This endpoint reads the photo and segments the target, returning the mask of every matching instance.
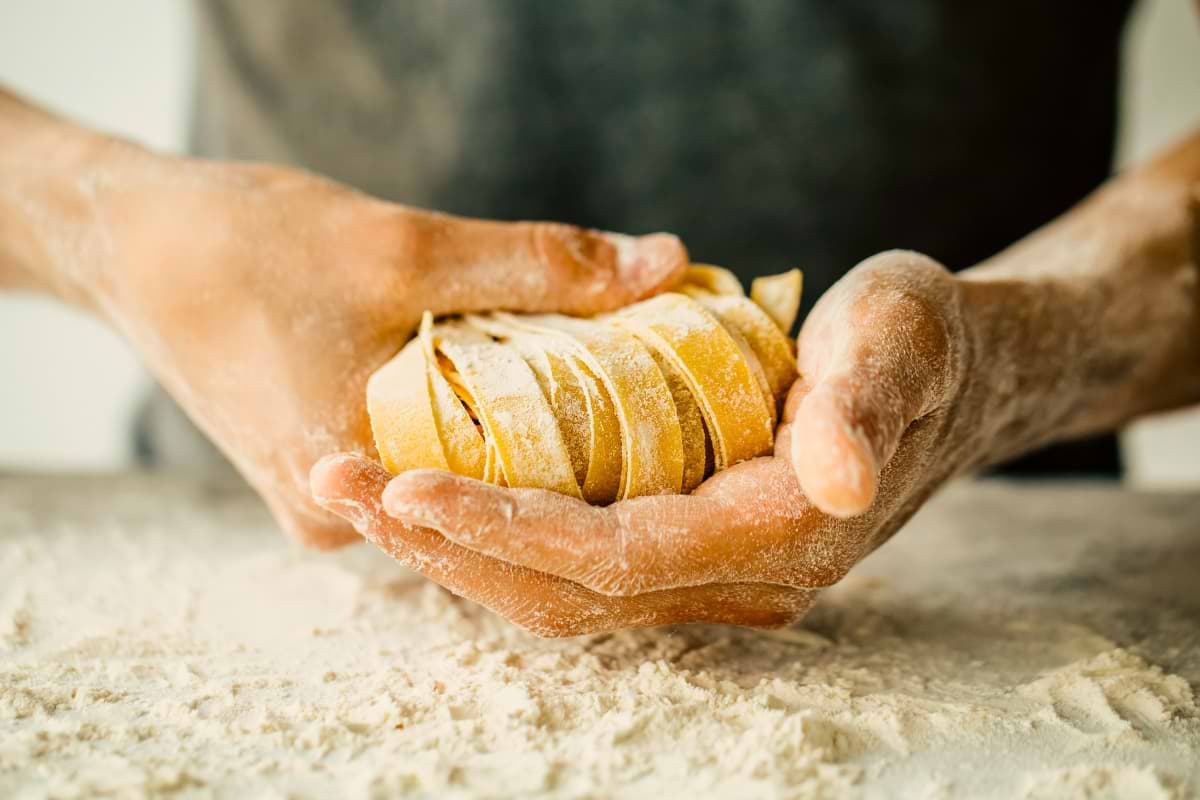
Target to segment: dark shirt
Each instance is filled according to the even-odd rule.
[[[727,265],[745,279],[799,265],[805,272],[805,309],[847,269],[878,250],[899,247],[921,250],[957,270],[984,259],[1066,210],[1107,178],[1112,160],[1121,33],[1132,0],[969,2],[958,0],[446,0],[355,0],[343,2],[211,0],[198,4],[201,34],[194,145],[201,154],[299,164],[397,202],[496,219],[551,219],[631,233],[665,230],[681,235],[695,260]],[[1112,437],[1035,461],[1059,471],[1116,472],[1119,463]]]

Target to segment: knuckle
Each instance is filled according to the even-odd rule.
[[[437,231],[406,210],[384,203],[372,201],[364,205],[361,201],[355,201],[351,219],[342,234],[334,238],[341,250],[333,263],[355,262],[371,270],[369,279],[353,281],[345,286],[350,290],[344,297],[345,301],[361,312],[389,317],[395,314],[397,298],[413,291],[419,278],[426,275],[429,250],[439,235]]]
[[[589,632],[582,619],[583,615],[568,595],[554,593],[535,599],[526,594],[510,595],[498,602],[484,602],[484,604],[522,629],[538,637],[547,639],[571,637]]]
[[[962,353],[965,343],[961,285],[944,267],[919,254],[901,253],[873,267],[858,279],[862,282],[850,309],[849,320],[852,329],[869,334],[858,338],[851,355],[862,361],[875,361],[881,356],[901,370],[905,381],[918,381],[924,388],[923,413],[931,410],[928,405],[943,396],[954,376],[961,372]]]
[[[644,593],[647,589],[646,585],[647,581],[640,579],[627,570],[615,565],[607,565],[595,573],[581,577],[580,583],[587,588],[603,596],[617,598],[625,598]]]
[[[587,588],[604,596],[617,598],[634,596],[656,588],[653,577],[662,565],[653,563],[643,545],[643,540],[636,535],[625,516],[606,517],[607,531],[605,537],[611,544],[602,559],[592,565],[586,574],[580,576],[579,582]]]
[[[609,274],[615,257],[612,246],[601,237],[580,228],[565,224],[545,222],[521,223],[526,226],[532,252],[536,254],[537,260],[555,274],[562,274],[566,279],[580,282],[576,288],[586,290],[603,290],[604,285],[594,280],[597,274],[601,276]],[[594,278],[591,282],[582,280],[588,277]]]
[[[924,357],[940,360],[948,356],[952,337],[951,322],[945,306],[936,300],[919,293],[905,291],[895,295],[890,305],[880,310],[885,317],[882,323],[887,330],[900,334],[905,345],[915,352],[920,352]]]
[[[644,592],[647,588],[646,570],[642,569],[640,565],[631,561],[626,542],[627,538],[618,527],[612,538],[613,545],[607,552],[597,556],[580,565],[577,574],[572,577],[577,583],[594,592],[606,597],[627,597]]]
[[[389,263],[399,267],[416,267],[422,262],[424,254],[429,250],[430,243],[439,236],[439,229],[446,224],[435,221],[423,221],[406,210],[385,204],[381,209],[365,221],[365,229],[359,233],[370,249]]]

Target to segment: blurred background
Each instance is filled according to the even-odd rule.
[[[6,0],[0,7],[0,82],[74,119],[172,152],[183,148],[189,102],[191,51],[189,3],[184,0],[123,0],[98,4],[80,0]],[[36,297],[0,294],[0,469],[77,470],[119,469],[132,463],[129,427],[136,401],[150,383],[134,355],[107,329],[84,315]],[[1192,0],[1142,0],[1127,32],[1118,162],[1127,163],[1147,155],[1200,122],[1200,29]],[[1122,437],[1131,482],[1145,487],[1200,485],[1200,409],[1140,421]]]

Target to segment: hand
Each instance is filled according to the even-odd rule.
[[[969,351],[958,280],[930,260],[912,253],[885,253],[858,266],[823,298],[805,325],[798,354],[804,376],[789,397],[774,457],[751,460],[713,476],[689,496],[642,497],[600,508],[549,491],[500,488],[440,471],[411,471],[391,479],[378,465],[348,456],[321,462],[313,472],[313,491],[325,506],[350,518],[367,538],[406,565],[542,635],[570,635],[643,625],[705,621],[768,627],[788,623],[806,612],[818,588],[831,585],[904,522],[945,478],[970,461],[967,433],[974,426],[970,407],[963,404]]]
[[[458,218],[382,202],[302,171],[275,166],[200,161],[156,156],[129,145],[78,132],[19,106],[36,132],[73,157],[26,162],[13,167],[24,205],[11,210],[0,202],[0,222],[11,223],[13,235],[2,237],[14,271],[105,316],[126,335],[164,386],[242,472],[288,532],[305,543],[325,548],[359,539],[348,524],[312,503],[308,471],[319,457],[332,452],[375,453],[364,400],[367,377],[402,347],[426,309],[439,313],[497,309],[585,314],[630,303],[677,279],[687,262],[686,251],[673,236],[628,237],[545,223],[501,223]]]
[[[172,175],[136,191],[114,212],[124,264],[109,308],[168,389],[262,495],[286,530],[309,545],[328,546],[358,539],[344,522],[312,505],[308,472],[319,456],[342,450],[375,456],[365,405],[365,381],[410,338],[424,309],[438,314],[499,308],[584,314],[633,302],[677,278],[688,259],[677,239],[661,234],[638,239],[543,223],[504,223],[469,220],[384,203],[307,174],[279,167],[187,163],[171,166]]]
[[[549,492],[500,489],[444,473],[414,470],[388,481],[380,467],[345,457],[318,463],[312,481],[324,504],[353,519],[366,537],[403,562],[541,634],[562,635],[669,622],[716,621],[756,625],[780,625],[804,613],[817,589],[835,581],[900,527],[942,482],[953,475],[1065,438],[1112,429],[1142,414],[1200,401],[1200,132],[1156,159],[1115,179],[1066,215],[984,263],[954,277],[923,255],[885,252],[858,266],[824,296],[806,321],[799,340],[800,379],[788,400],[774,458],[746,462],[711,478],[690,496],[641,498],[597,509]]]

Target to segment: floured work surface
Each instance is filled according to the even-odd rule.
[[[1200,714],[1194,694],[1200,675],[1200,495],[1148,495],[1096,487],[1019,488],[995,483],[954,486],[821,603],[800,627],[770,634],[711,626],[640,631],[565,641],[541,641],[417,578],[364,545],[333,556],[294,552],[246,491],[146,476],[116,479],[0,479],[0,797],[142,796],[719,797],[899,796],[1194,797],[1200,789]]]

